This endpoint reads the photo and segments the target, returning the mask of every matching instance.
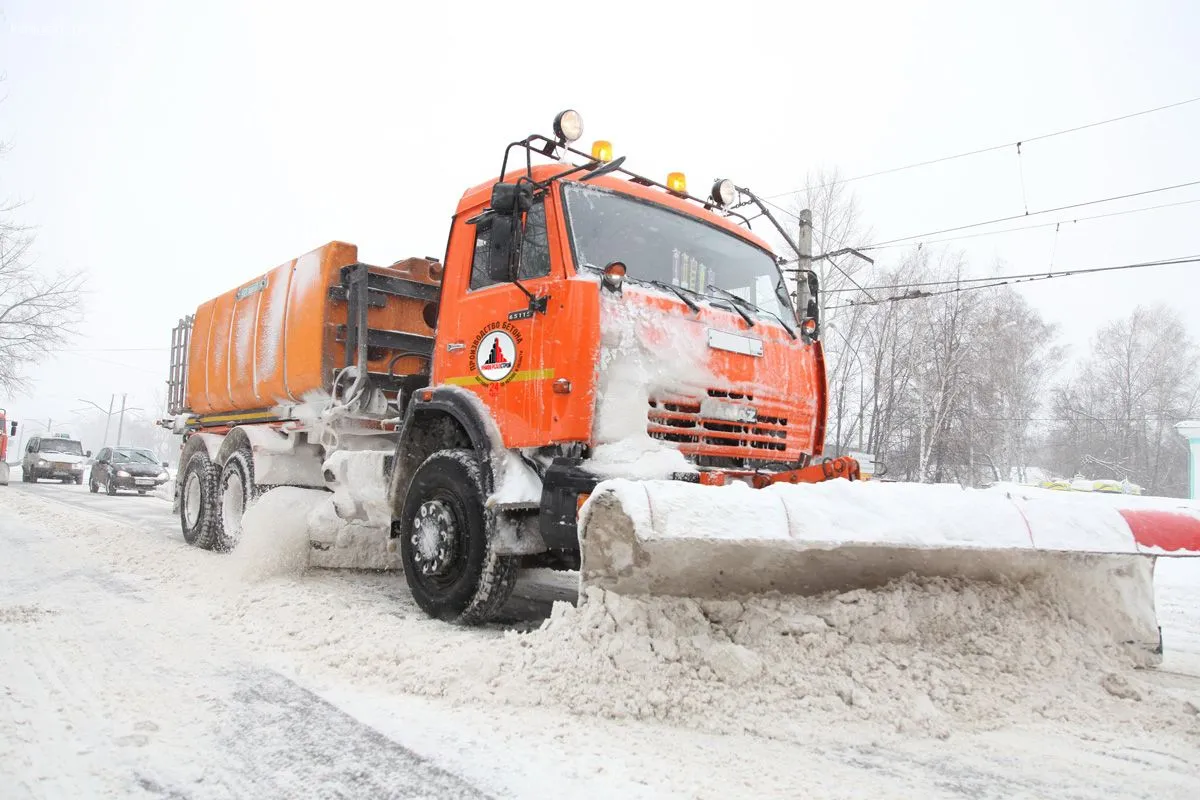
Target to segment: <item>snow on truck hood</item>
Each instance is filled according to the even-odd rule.
[[[628,283],[619,297],[601,292],[601,336],[593,438],[597,445],[595,463],[602,475],[643,478],[668,477],[670,472],[690,470],[682,457],[672,458],[651,451],[680,451],[679,445],[649,436],[649,429],[663,422],[654,418],[665,412],[658,404],[682,400],[696,417],[723,419],[716,414],[744,411],[772,427],[787,450],[724,452],[718,454],[794,461],[803,452],[810,452],[815,441],[822,377],[814,351],[799,340],[793,340],[778,323],[764,316],[748,330],[735,313],[704,305],[698,315],[680,301],[667,293]],[[712,443],[685,445],[681,449],[705,451]],[[729,349],[740,342],[752,347],[754,354]],[[631,471],[626,474],[620,468],[628,460]],[[714,341],[714,335],[728,340]]]

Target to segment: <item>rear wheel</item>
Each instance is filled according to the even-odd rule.
[[[98,493],[99,488],[94,475],[89,477],[89,491],[92,493]]]
[[[478,624],[492,619],[512,594],[520,557],[496,555],[488,517],[485,512],[480,463],[477,454],[467,450],[445,450],[432,454],[416,471],[403,507],[399,529],[401,557],[407,581],[416,602],[429,616],[462,624]]]
[[[221,522],[217,494],[218,470],[209,458],[206,451],[201,447],[196,449],[188,456],[180,471],[180,514],[183,537],[188,544],[204,549],[212,549],[219,534]]]
[[[221,530],[217,537],[216,550],[227,551],[234,549],[240,540],[242,532],[242,521],[246,508],[260,493],[254,479],[253,458],[249,442],[243,438],[237,449],[230,454],[221,470],[219,479],[220,495]]]

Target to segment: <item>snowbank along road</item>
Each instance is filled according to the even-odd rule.
[[[1168,651],[1161,670],[1139,669],[1139,654],[1103,638],[1057,585],[1001,586],[946,580],[900,582],[886,588],[807,598],[750,598],[740,601],[626,598],[594,590],[581,607],[548,602],[565,596],[571,581],[531,575],[503,625],[467,630],[428,620],[414,605],[399,574],[308,570],[296,554],[260,545],[224,556],[184,546],[169,504],[155,497],[89,495],[85,487],[12,484],[0,496],[0,691],[0,772],[4,797],[957,797],[1193,797],[1200,782],[1200,569],[1181,561],[1159,561],[1158,600]]]

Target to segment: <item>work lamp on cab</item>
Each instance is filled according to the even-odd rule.
[[[725,179],[719,179],[713,185],[711,192],[711,199],[718,205],[722,207],[728,207],[736,200],[736,188],[731,180]]]
[[[553,128],[556,137],[561,141],[569,143],[576,141],[583,135],[583,124],[581,115],[575,110],[568,109],[559,113],[555,118]]]

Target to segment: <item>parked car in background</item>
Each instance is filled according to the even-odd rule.
[[[130,447],[102,448],[92,466],[89,482],[90,492],[97,493],[102,486],[109,495],[114,495],[121,490],[136,491],[140,494],[145,494],[169,480],[166,462],[160,463],[157,456],[149,449]]]
[[[84,452],[81,442],[71,438],[64,433],[51,436],[33,436],[27,442],[22,461],[22,481],[32,483],[40,479],[56,479],[66,483],[82,484],[86,458],[91,456],[91,452]]]

